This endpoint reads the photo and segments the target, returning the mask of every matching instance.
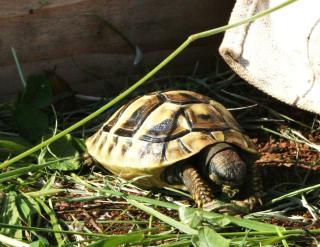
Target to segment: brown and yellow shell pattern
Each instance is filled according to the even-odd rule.
[[[87,139],[86,144],[89,154],[98,162],[111,172],[128,180],[140,176],[145,177],[140,180],[140,184],[150,187],[170,186],[161,181],[160,175],[165,168],[198,153],[204,148],[217,142],[225,142],[233,144],[250,153],[256,154],[255,147],[249,138],[244,133],[229,111],[219,103],[195,92],[179,90],[180,91],[155,92],[136,99],[123,106],[110,117],[98,132]]]

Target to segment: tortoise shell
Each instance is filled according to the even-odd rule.
[[[249,153],[257,154],[254,145],[238,124],[229,111],[219,103],[198,93],[180,90],[178,91],[156,92],[138,98],[124,105],[113,114],[95,134],[87,139],[86,144],[89,154],[108,170],[117,175],[128,180],[136,177],[143,176],[138,182],[146,187],[154,187],[171,186],[161,181],[160,175],[166,167],[195,155],[208,146],[220,142],[224,142],[232,144]]]

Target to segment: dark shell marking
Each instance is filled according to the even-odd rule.
[[[156,95],[156,97],[149,97],[149,99],[145,101],[137,101],[131,102],[125,105],[108,120],[103,127],[103,130],[107,132],[113,132],[117,135],[122,136],[132,137],[136,131],[141,125],[152,111],[163,103],[163,99]]]
[[[194,155],[204,148],[217,142],[225,142],[234,144],[246,151],[255,154],[256,150],[250,139],[245,135],[236,121],[228,111],[220,104],[202,95],[187,91],[170,91],[149,94],[133,100],[116,111],[98,132],[86,141],[89,154],[110,171],[127,179],[148,175],[143,181],[147,182],[146,186],[164,186],[159,176],[165,167]]]

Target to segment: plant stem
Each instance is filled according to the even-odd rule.
[[[23,86],[23,92],[25,91],[26,87],[26,83],[23,73],[22,69],[20,65],[19,60],[16,53],[15,49],[12,46],[11,48],[12,54],[14,58],[17,68],[19,76]]]

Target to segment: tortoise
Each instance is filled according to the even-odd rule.
[[[144,187],[166,187],[185,188],[190,192],[197,205],[206,209],[220,211],[226,210],[230,211],[252,208],[260,197],[261,185],[255,170],[252,181],[254,189],[254,193],[244,201],[233,203],[224,203],[214,197],[214,188],[218,188],[226,193],[240,187],[247,179],[249,172],[254,170],[247,160],[251,163],[259,155],[254,145],[250,139],[244,132],[228,110],[219,103],[198,93],[184,90],[171,90],[173,91],[154,92],[140,97],[120,107],[103,125],[97,132],[86,140],[86,144],[89,155],[109,171],[127,180],[139,177],[135,182]]]

